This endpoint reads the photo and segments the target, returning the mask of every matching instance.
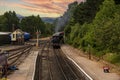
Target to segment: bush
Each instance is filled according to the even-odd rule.
[[[108,53],[103,57],[105,57],[105,61],[106,60],[113,64],[120,64],[120,54],[112,53]]]

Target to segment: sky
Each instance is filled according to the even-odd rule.
[[[63,13],[67,10],[68,4],[72,3],[72,2],[76,1],[80,2],[84,0],[0,0],[0,15],[2,15],[7,11],[14,11],[18,14],[19,14],[23,16],[38,15],[40,15],[42,17],[58,17],[62,15],[63,15]]]

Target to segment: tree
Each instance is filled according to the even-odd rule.
[[[4,17],[6,18],[6,28],[7,26],[6,31],[14,31],[12,30],[14,26],[14,29],[17,29],[19,24],[19,20],[17,16],[16,15],[15,11],[11,12],[11,11],[4,13]]]
[[[46,28],[45,33],[46,37],[48,34],[49,36],[53,34],[54,28],[53,24],[47,23],[45,23]]]
[[[0,17],[0,27],[1,31],[14,31],[12,30],[13,28],[14,27],[14,29],[17,29],[19,24],[19,19],[17,17],[15,12],[13,11],[14,12],[8,11],[10,12],[5,12],[3,16],[2,14]],[[13,25],[14,25],[14,26],[13,26]]]
[[[31,34],[34,38],[34,36],[37,30],[40,30],[42,34],[44,34],[46,29],[46,27],[44,23],[41,19],[39,15],[37,16],[32,16],[34,15],[26,17],[21,20],[21,29],[24,31],[31,33]]]
[[[113,15],[115,13],[116,7],[115,9],[115,4],[113,0],[106,0],[102,3],[104,4],[102,5],[100,10],[97,14],[95,18],[94,23],[95,28],[93,29],[95,29],[94,34],[95,32],[95,36],[97,48],[95,48],[99,51],[102,51],[107,49],[109,46],[109,42],[112,36],[111,37],[112,31],[112,30],[114,26],[112,26],[111,18],[112,20],[114,18]]]
[[[96,13],[99,9],[100,4],[104,1],[102,0],[86,0],[86,2],[83,2],[78,5],[73,14],[73,17],[76,23],[79,22],[77,23],[83,24],[87,22],[87,23],[91,23],[93,20],[96,14]]]
[[[0,17],[0,31],[6,31],[7,30],[6,23],[6,19],[2,14]]]

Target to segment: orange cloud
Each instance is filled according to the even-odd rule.
[[[75,0],[43,0],[45,1],[41,0],[33,0],[35,1],[31,0],[21,0],[24,2],[31,5],[31,10],[33,10],[32,6],[33,8],[33,6],[37,6],[37,8],[42,9],[40,8],[44,9],[39,11],[43,11],[47,12],[48,9],[48,14],[50,11],[50,13],[54,12],[53,13],[57,12],[55,13],[63,14],[66,9],[67,9],[67,5]],[[38,11],[40,10],[36,9],[34,10],[38,10]]]
[[[19,8],[22,10],[23,9],[28,11],[32,11],[30,12],[35,13],[46,14],[55,15],[53,14],[58,15],[62,15],[65,11],[67,8],[68,4],[75,1],[76,0],[21,0],[18,2],[22,1],[21,3],[15,2],[17,3],[14,2],[1,1],[3,2],[0,1],[0,7],[1,5],[4,6],[11,7],[12,8],[13,6],[13,9],[18,7]],[[80,2],[84,0],[78,0]]]
[[[62,14],[63,10],[62,9],[58,11],[57,9],[51,6],[51,7],[48,5],[41,5],[41,7],[37,6],[32,6],[21,4],[11,4],[12,7],[17,7],[22,8],[27,10],[40,12],[43,13],[53,13]]]
[[[70,3],[76,0],[50,0],[56,3]]]

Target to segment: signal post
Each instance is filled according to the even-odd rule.
[[[37,35],[37,39],[35,40],[37,40],[36,45],[36,47],[39,47],[39,34],[41,34],[41,32],[37,30],[36,35]]]

